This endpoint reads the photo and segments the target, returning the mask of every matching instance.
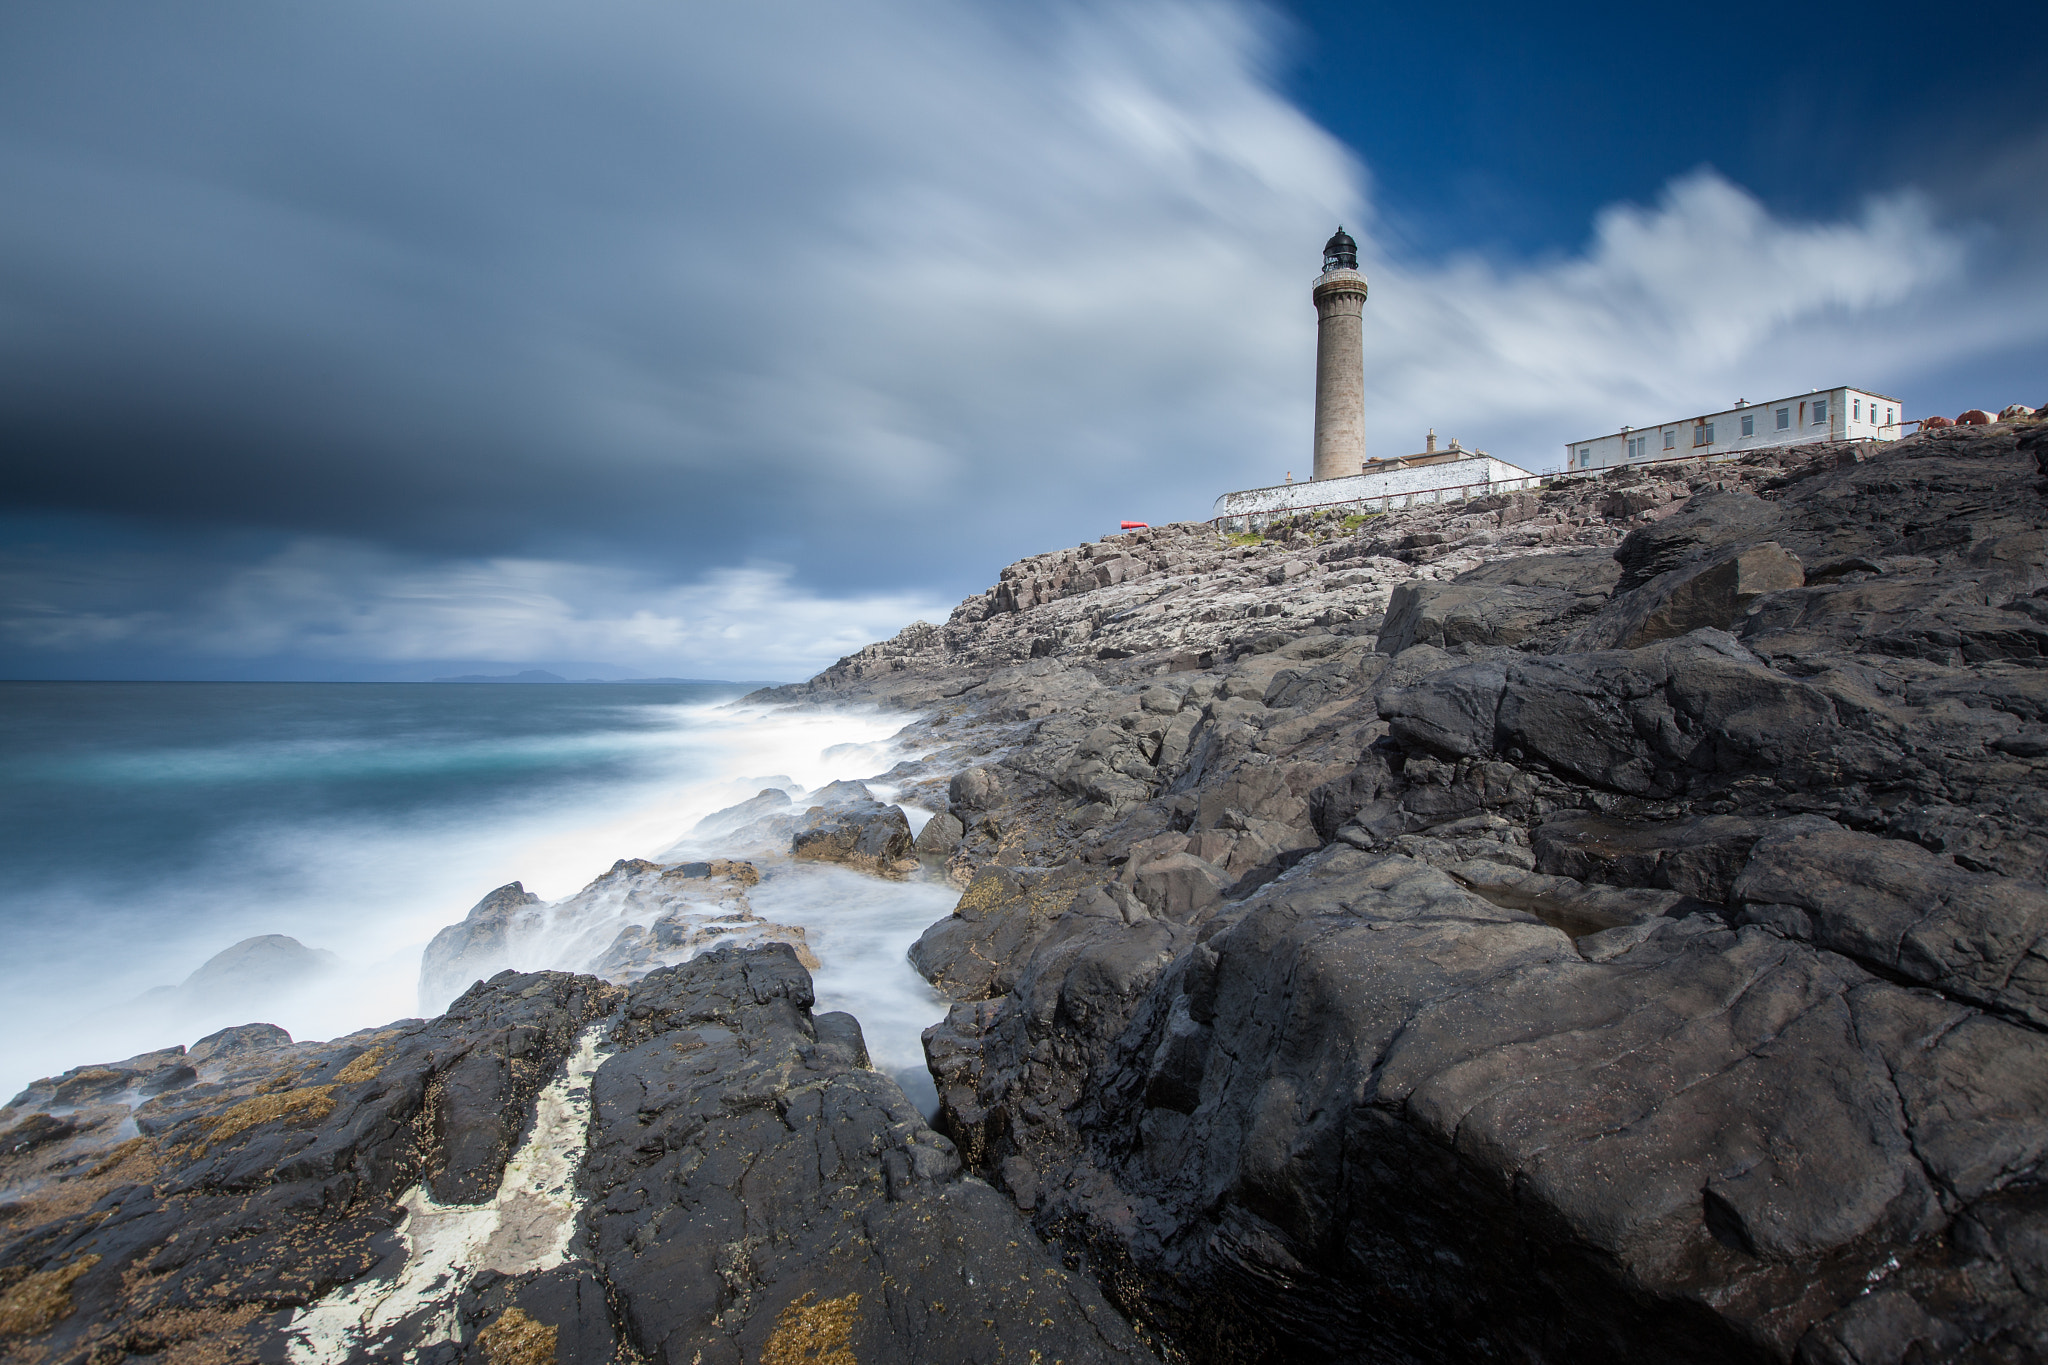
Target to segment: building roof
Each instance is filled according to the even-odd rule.
[[[1570,440],[1565,444],[1574,445],[1602,439],[1623,432],[1656,430],[1666,426],[1678,426],[1690,422],[1701,422],[1707,418],[1751,408],[1764,408],[1806,397],[1810,394],[1826,394],[1838,389],[1904,406],[1902,399],[1866,388],[1849,385],[1839,385],[1826,388],[1809,390],[1807,394],[1795,394],[1782,398],[1726,407],[1691,416],[1640,426],[1628,426],[1602,432],[1595,436]]]

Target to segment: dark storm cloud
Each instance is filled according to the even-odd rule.
[[[2033,259],[1987,275],[1988,246],[1903,186],[1826,223],[1788,223],[1712,172],[1680,178],[1657,204],[1605,213],[1583,253],[1533,262],[1416,258],[1380,244],[1357,161],[1274,90],[1270,18],[1230,3],[967,7],[913,1],[686,7],[648,3],[75,4],[21,0],[0,10],[0,515],[0,672],[218,659],[603,659],[655,671],[790,677],[986,583],[1004,561],[1140,519],[1202,516],[1218,491],[1271,481],[1305,463],[1313,324],[1305,287],[1333,219],[1360,235],[1374,280],[1367,374],[1375,448],[1411,449],[1427,425],[1543,469],[1566,438],[1748,390],[1899,381],[2043,329],[2024,299]]]
[[[463,554],[552,545],[657,545],[676,567],[729,562],[797,526],[800,558],[860,574],[855,546],[907,530],[1027,451],[986,427],[1030,425],[1053,385],[1086,399],[1094,366],[1063,343],[1096,330],[1095,298],[1070,297],[1064,317],[991,297],[1007,264],[1041,271],[1217,205],[1185,202],[1188,192],[1257,191],[1263,174],[1198,145],[1185,152],[1218,165],[1131,184],[1112,127],[1119,85],[1144,81],[1110,29],[1094,55],[1056,14],[999,30],[947,7],[368,6],[31,6],[13,11],[0,72],[0,152],[12,193],[0,233],[1,417],[25,459],[10,480],[17,505],[273,527]],[[1281,116],[1278,151],[1318,157],[1328,199],[1345,195],[1342,156]],[[1241,27],[1195,16],[1193,61],[1230,64]],[[1235,227],[1328,217],[1296,184],[1284,210],[1248,205]],[[1014,335],[963,326],[965,312],[989,307]],[[1170,372],[1118,376],[1156,392]],[[1201,129],[1160,129],[1169,145]]]

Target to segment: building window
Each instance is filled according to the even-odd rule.
[[[1750,437],[1754,435],[1754,415],[1744,415],[1741,419],[1741,436]]]
[[[1775,425],[1777,430],[1784,430],[1790,427],[1790,407],[1781,407],[1775,410]]]
[[[1697,448],[1710,444],[1712,440],[1712,425],[1704,423],[1696,423],[1692,445]]]
[[[1861,421],[1862,417],[1861,412],[1861,403],[1859,398],[1852,401],[1852,420]]]
[[[1890,426],[1895,424],[1894,409],[1888,407],[1885,411],[1885,425]]]
[[[1676,435],[1675,430],[1666,429],[1663,434],[1663,449],[1667,450],[1671,450],[1675,448],[1675,439]]]
[[[1818,425],[1827,423],[1827,399],[1818,399],[1813,402],[1813,424]]]

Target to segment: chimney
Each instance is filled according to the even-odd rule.
[[[1425,453],[1433,453],[1436,449],[1436,435],[1433,429],[1429,429],[1426,439]]]

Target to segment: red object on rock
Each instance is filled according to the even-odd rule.
[[[1150,529],[1149,524],[1141,522],[1125,520],[1120,522],[1120,529],[1124,530],[1139,529]]]
[[[1935,416],[1920,420],[1920,425],[1923,430],[1949,427],[1955,425],[1950,419],[1940,416]]]
[[[1957,425],[1981,425],[1992,424],[1996,419],[1987,411],[1980,409],[1971,409],[1960,414],[1956,420]]]

